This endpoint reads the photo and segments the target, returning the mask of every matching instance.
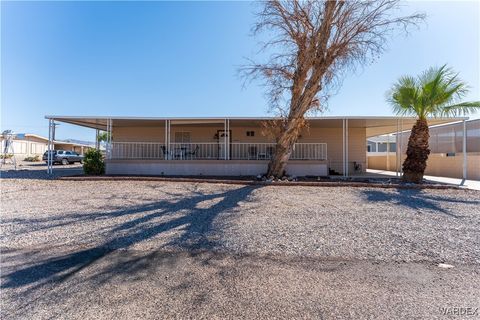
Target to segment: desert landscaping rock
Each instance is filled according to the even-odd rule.
[[[33,318],[37,319],[58,318],[106,319],[123,318],[336,318],[440,318],[440,307],[460,305],[478,307],[480,248],[480,198],[478,192],[466,190],[415,190],[341,187],[261,186],[143,181],[68,181],[41,179],[16,179],[11,176],[1,180],[2,212],[0,245],[2,249],[2,288],[1,317],[7,319]],[[447,261],[455,261],[455,267],[446,272],[439,266]]]

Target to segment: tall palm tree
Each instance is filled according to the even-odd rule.
[[[480,110],[480,101],[472,102],[461,102],[462,98],[467,94],[468,90],[466,83],[461,80],[456,73],[445,65],[441,67],[434,67],[429,69],[417,77],[407,76],[401,77],[388,93],[387,99],[392,106],[395,113],[399,115],[411,115],[419,117],[413,127],[409,138],[407,150],[407,156],[403,164],[403,177],[405,181],[417,183],[421,183],[426,167],[428,156],[430,152],[428,143],[429,137],[429,130],[427,121],[427,117],[452,116],[465,115]]]

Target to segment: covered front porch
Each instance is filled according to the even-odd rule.
[[[276,145],[273,136],[269,134],[262,119],[167,119],[163,121],[136,122],[132,121],[127,123],[118,122],[112,125],[111,133],[113,138],[108,149],[107,160],[107,174],[173,175],[245,176],[250,176],[266,173],[268,161],[273,157]],[[326,141],[305,137],[305,140],[295,144],[291,157],[291,162],[287,169],[290,175],[328,175],[328,158]]]

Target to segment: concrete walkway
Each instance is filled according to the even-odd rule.
[[[442,183],[455,185],[463,187],[468,189],[475,190],[480,190],[480,181],[476,180],[466,180],[454,178],[445,177],[429,176],[424,176],[425,179],[432,182]],[[379,175],[390,176],[395,177],[397,172],[393,171],[378,170],[372,169],[367,169],[367,173]]]

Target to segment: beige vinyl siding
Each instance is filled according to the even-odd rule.
[[[113,141],[120,142],[156,142],[163,143],[165,140],[165,129],[162,125],[162,127],[113,127],[112,133]]]
[[[17,154],[26,155],[27,153],[28,147],[27,142],[14,141],[13,144],[15,154]]]
[[[463,153],[458,153],[454,156],[448,157],[444,154],[438,153],[434,153],[429,155],[427,166],[425,173],[427,175],[449,177],[461,179],[463,176]],[[397,168],[396,157],[396,153],[390,153],[387,161],[387,155],[374,155],[368,157],[368,168],[371,169],[393,171],[400,170],[401,168]],[[474,180],[480,180],[480,152],[467,153],[468,157],[467,166],[467,179]],[[399,166],[401,166],[405,158],[403,155]]]
[[[48,148],[47,144],[43,143],[35,142],[30,142],[30,150],[31,155],[43,155],[43,154],[47,149]]]
[[[327,143],[328,163],[330,167],[339,173],[343,173],[343,139],[341,123],[339,120],[340,127],[331,127],[327,128],[317,127],[313,127],[303,130],[301,137],[298,142],[303,143]],[[152,142],[165,143],[165,129],[164,125],[159,123],[159,127],[113,127],[113,138],[114,142]],[[222,139],[219,140],[214,138],[218,130],[224,130],[224,124],[171,125],[171,143],[175,142],[175,137],[177,133],[184,132],[190,132],[190,143],[223,143]],[[264,134],[264,130],[260,122],[252,122],[252,126],[237,126],[233,121],[230,122],[231,138],[232,143],[272,143],[275,141],[270,137]],[[363,172],[366,168],[366,132],[365,128],[349,128],[349,167],[350,173],[353,173],[353,162],[361,163]],[[247,131],[255,131],[254,136],[247,136]]]
[[[154,142],[165,143],[165,128],[163,125],[158,127],[113,127],[113,138],[114,142]],[[218,126],[212,126],[205,127],[182,125],[172,125],[170,130],[171,134],[171,142],[175,142],[175,134],[181,132],[190,132],[190,141],[193,143],[197,142],[212,143],[216,143],[218,140],[214,138],[216,132],[224,130],[224,126],[219,124]],[[273,142],[273,140],[263,135],[262,134],[261,126],[255,127],[238,127],[231,125],[230,130],[232,134],[231,138],[232,142],[258,143],[267,142]],[[255,131],[255,136],[249,138],[246,134],[247,131]]]
[[[311,143],[315,142],[320,143],[327,143],[327,148],[328,160],[330,168],[340,173],[343,173],[343,131],[342,126],[338,128],[310,128],[303,131],[299,142],[304,143]],[[353,173],[353,162],[361,163],[363,172],[366,168],[366,132],[365,128],[349,128],[349,146],[348,148],[349,152],[348,156],[350,173]]]

